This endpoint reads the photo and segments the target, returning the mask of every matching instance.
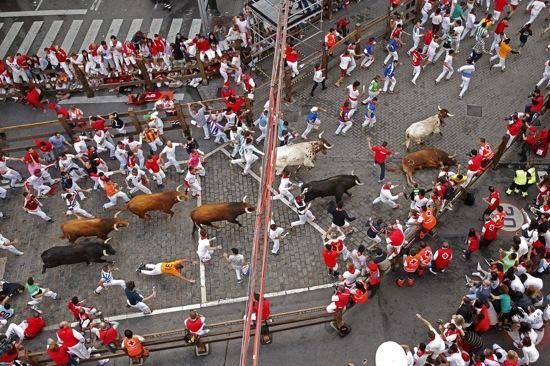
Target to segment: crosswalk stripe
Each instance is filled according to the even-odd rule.
[[[120,29],[123,22],[123,19],[113,19],[113,20],[109,28],[108,32],[106,36],[107,39],[110,40],[110,37],[113,35],[118,38],[118,34]]]
[[[0,59],[3,59],[6,55],[11,45],[17,36],[19,32],[23,25],[23,22],[14,22],[7,33],[4,39],[0,45]]]
[[[130,26],[126,39],[126,41],[130,41],[134,35],[138,30],[140,30],[143,20],[144,19],[133,19]]]
[[[4,23],[0,23],[0,29],[3,27]]]
[[[103,20],[99,19],[95,19],[97,20],[93,20],[81,46],[80,49],[87,49],[88,45],[93,42],[94,42],[96,38],[102,23],[103,23]]]
[[[153,18],[149,31],[148,36],[149,38],[153,38],[154,34],[158,34],[160,31],[163,20],[162,18],[155,18],[154,20]]]
[[[50,47],[52,46],[61,27],[64,21],[58,20],[55,21],[53,21],[43,40],[41,45],[37,51],[38,54],[43,55],[44,53],[44,48]],[[66,50],[66,48],[62,46],[63,49]]]
[[[17,52],[20,53],[27,53],[29,50],[34,40],[38,34],[43,24],[43,21],[36,21],[32,23],[32,24]]]
[[[202,23],[200,18],[194,18],[192,21],[189,31],[188,36],[189,40],[190,39],[194,38],[196,34],[200,33],[201,26],[201,22]]]
[[[168,43],[174,42],[177,33],[180,32],[183,23],[183,19],[181,18],[176,18],[174,19],[173,19],[167,36],[166,39]]]
[[[68,52],[70,52],[70,50],[73,45],[75,39],[83,22],[83,20],[73,20],[67,33],[64,39],[62,44],[62,48]],[[82,50],[75,50],[77,53]]]

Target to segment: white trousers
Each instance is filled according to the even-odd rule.
[[[142,269],[141,272],[143,274],[153,276],[162,274],[161,269],[161,264],[159,263],[155,264],[147,264],[145,265],[145,269]]]
[[[340,133],[344,134],[351,128],[353,124],[352,121],[343,122],[339,121],[339,125],[336,131],[335,130],[335,135],[339,135]]]
[[[365,56],[362,61],[360,65],[361,67],[365,67],[367,68],[373,63],[375,59],[374,56]]]
[[[83,209],[78,205],[72,209],[70,209],[66,211],[66,215],[69,216],[75,214],[79,216],[85,217],[88,218],[93,218],[94,216],[85,210]]]
[[[80,342],[75,345],[71,347],[68,348],[68,353],[74,355],[80,359],[89,359],[91,356],[90,350],[85,347],[84,343],[80,343]]]
[[[413,66],[413,77],[411,81],[415,84],[417,79],[419,76],[421,72],[421,67],[420,65],[418,66]]]
[[[10,186],[13,187],[14,187],[16,183],[22,181],[22,177],[20,173],[12,169],[8,168],[7,167],[7,171],[3,174],[2,175],[3,178],[10,180]]]
[[[182,172],[182,169],[179,163],[176,161],[175,156],[167,156],[167,160],[168,160],[164,165],[164,169],[166,169],[171,166],[174,166],[177,172]]]
[[[537,87],[540,87],[546,80],[547,84],[547,88],[550,84],[550,74],[546,73],[543,73],[543,77],[541,78],[537,84]]]
[[[293,202],[294,198],[293,194],[290,191],[286,190],[280,190],[280,192],[272,198],[273,200],[280,199],[283,197],[289,202]]]
[[[409,54],[413,51],[417,49],[419,45],[420,39],[419,37],[412,37],[413,41],[413,45],[412,46],[408,51],[407,53]]]
[[[95,291],[96,293],[100,293],[105,287],[118,286],[119,286],[123,289],[127,288],[124,280],[116,280],[114,279],[108,282],[102,281],[101,282],[101,286],[98,286]]]
[[[445,66],[444,65],[442,71],[436,79],[436,82],[440,82],[446,74],[447,75],[446,79],[449,80],[454,72],[453,68],[451,67],[450,69]]]
[[[131,307],[140,310],[143,314],[148,315],[146,314],[151,314],[152,312],[148,305],[142,302],[138,302],[137,304],[133,305],[132,305],[128,303]]]
[[[387,205],[391,208],[393,208],[397,207],[397,203],[395,201],[387,199],[384,198],[379,196],[371,203],[375,204],[381,202]]]
[[[36,192],[38,196],[43,195],[47,195],[51,188],[49,186],[45,185],[33,185],[33,187]]]
[[[256,140],[257,144],[258,143],[265,139],[266,135],[266,131],[267,127],[266,126],[262,126],[258,124],[258,127],[261,133],[259,137]]]
[[[366,104],[375,97],[377,97],[378,96],[380,92],[379,91],[373,92],[369,90],[368,93],[368,97],[364,100],[361,102],[364,104]]]
[[[152,194],[151,190],[144,185],[140,183],[137,184],[129,190],[130,194],[133,194],[139,191],[140,191],[146,194]]]
[[[496,59],[499,59],[499,62],[496,64],[490,66],[492,67],[498,67],[502,69],[504,72],[506,64],[505,63],[506,59],[501,57],[498,54],[493,56],[490,59],[490,61],[492,61]]]
[[[31,214],[35,215],[41,218],[46,221],[50,221],[51,219],[47,214],[42,211],[40,207],[37,208],[37,209],[33,211],[27,210],[28,213]]]
[[[11,253],[19,256],[23,254],[23,252],[19,251],[15,246],[11,245],[0,245],[0,249],[2,249],[6,250]]]
[[[280,240],[278,239],[272,239],[273,244],[272,253],[276,254],[277,253],[279,252],[280,246]]]
[[[398,55],[397,51],[389,52],[388,50],[388,54],[384,60],[384,65],[387,65],[391,58],[392,59],[393,57],[393,60],[398,60]]]
[[[299,220],[292,222],[291,225],[292,227],[296,226],[303,225],[307,222],[311,222],[315,220],[315,217],[310,210],[308,210],[302,215],[298,215],[299,219]]]
[[[110,197],[108,197],[110,202],[104,204],[103,207],[104,209],[108,209],[115,206],[117,203],[118,198],[120,198],[127,202],[130,200],[127,195],[123,192],[122,191],[118,191]]]
[[[156,183],[157,185],[161,185],[163,184],[163,180],[167,177],[162,169],[159,169],[159,172],[155,173],[152,173],[152,178]]]
[[[148,144],[150,148],[153,152],[156,152],[158,148],[159,147],[163,145],[162,141],[161,141],[158,136],[154,141],[150,142],[148,142]]]
[[[461,91],[459,95],[460,98],[462,98],[465,93],[468,89],[471,78],[462,76],[462,80],[461,87],[462,87]]]
[[[49,297],[55,300],[56,298],[57,300],[57,294],[54,292],[50,290],[45,292],[45,289],[41,288],[40,288],[43,294],[43,296],[41,297],[35,298],[31,296],[31,301],[28,302],[28,305],[33,306],[38,304],[41,303],[44,297]]]
[[[231,164],[246,163],[243,172],[243,174],[248,174],[250,170],[253,163],[259,159],[259,157],[253,154],[248,154],[243,157],[245,158],[235,159],[231,160]]]
[[[385,80],[383,88],[383,92],[387,92],[388,90],[388,85],[389,87],[389,91],[392,92],[393,92],[396,84],[396,80],[395,77],[391,76],[393,77],[385,77]]]
[[[216,133],[214,142],[218,144],[221,142],[226,143],[230,140],[227,137],[227,136],[223,130],[220,130]]]
[[[292,77],[299,75],[298,65],[298,61],[294,62],[287,61],[288,68],[289,67],[292,71]]]
[[[110,153],[110,157],[114,157],[115,155],[115,146],[111,143],[109,141],[105,141],[102,145],[97,145],[97,152],[100,153],[104,152],[108,150],[109,150]]]

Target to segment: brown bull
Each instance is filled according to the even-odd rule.
[[[409,153],[402,158],[401,163],[401,167],[406,176],[407,182],[410,186],[416,183],[414,179],[414,172],[419,169],[432,168],[438,168],[444,165],[451,166],[457,164],[457,160],[452,156],[441,150],[433,148],[428,148],[413,153]]]
[[[246,195],[241,202],[229,202],[213,204],[204,204],[192,210],[191,214],[191,218],[193,222],[193,227],[192,236],[194,239],[197,228],[202,228],[202,225],[213,226],[211,227],[218,228],[211,223],[225,220],[242,226],[237,217],[245,213],[251,213],[255,210],[254,206],[246,202]]]
[[[138,195],[132,198],[127,205],[127,209],[136,215],[143,219],[149,219],[152,217],[146,212],[153,211],[160,211],[170,215],[172,217],[175,213],[171,210],[176,203],[188,200],[188,195],[178,189],[182,186],[178,186],[176,191],[161,192],[159,193]]]
[[[97,237],[104,240],[108,239],[109,235],[112,230],[118,231],[120,228],[127,227],[129,223],[127,221],[117,218],[118,212],[114,218],[98,218],[76,219],[69,220],[61,224],[61,230],[63,234],[60,238],[67,239],[71,242],[75,242],[79,237]]]

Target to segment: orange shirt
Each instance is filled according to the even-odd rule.
[[[108,181],[110,182],[105,182],[104,186],[104,190],[108,198],[109,197],[110,197],[117,193],[118,191],[114,182]]]
[[[511,46],[510,45],[505,43],[506,42],[501,42],[498,54],[500,58],[507,58],[510,53],[512,50]]]
[[[434,215],[433,214],[433,210],[429,207],[426,211],[422,212],[421,216],[422,218],[422,225],[425,230],[430,230],[434,227],[436,226],[437,221]]]
[[[415,255],[417,256],[407,255],[404,260],[404,270],[409,273],[414,273],[418,269],[420,265],[420,261],[417,255]]]
[[[177,261],[167,262],[162,262],[161,265],[161,272],[164,274],[174,276],[179,276],[180,274],[180,270],[175,267],[183,262],[180,260],[175,260]]]

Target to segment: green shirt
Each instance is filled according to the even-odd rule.
[[[498,297],[500,297],[500,301],[501,313],[506,314],[508,314],[511,310],[511,297],[507,294],[502,294]]]
[[[503,264],[503,268],[504,272],[508,271],[508,269],[512,268],[515,264],[516,263],[516,259],[514,259],[510,258],[510,254],[513,252],[506,252],[506,255],[502,258],[501,263]]]
[[[25,284],[25,288],[30,295],[32,295],[38,292],[40,288],[37,284],[29,285],[30,284]]]
[[[372,80],[369,85],[369,91],[372,92],[377,92],[380,88],[379,84],[376,80]]]
[[[452,19],[462,18],[464,13],[462,8],[458,3],[455,7],[451,16]]]

